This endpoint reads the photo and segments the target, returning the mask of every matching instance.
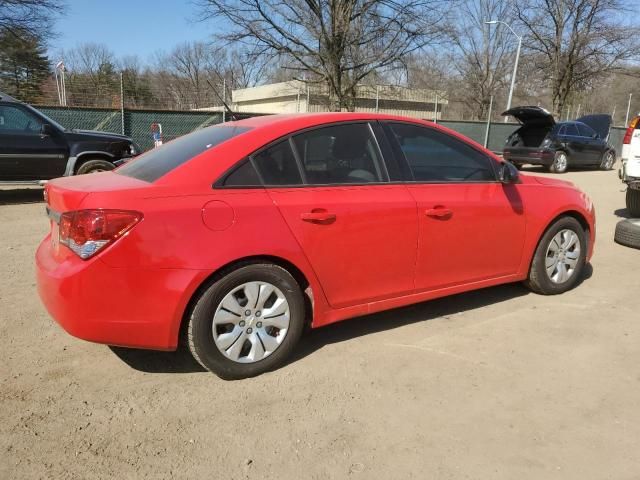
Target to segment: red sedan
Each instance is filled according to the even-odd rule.
[[[198,130],[151,151],[112,172],[57,179],[47,184],[45,194],[52,229],[39,247],[36,256],[39,295],[52,316],[72,335],[98,343],[165,350],[176,349],[183,334],[195,358],[206,368],[226,379],[252,376],[281,365],[294,348],[307,324],[315,328],[348,318],[493,285],[522,281],[539,294],[559,294],[575,286],[592,254],[595,237],[593,204],[585,194],[566,181],[519,174],[515,168],[465,137],[430,122],[357,112],[259,117]]]

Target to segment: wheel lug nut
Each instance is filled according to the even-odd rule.
[[[255,314],[256,317],[260,317],[261,315],[261,311],[257,311]]]
[[[257,322],[256,325],[257,328],[261,328],[262,326],[262,322]]]
[[[240,321],[239,324],[240,327],[244,327],[245,325],[245,321]]]
[[[252,328],[247,328],[246,332],[249,334],[252,333]]]
[[[251,315],[251,310],[246,310],[245,312],[245,316],[247,316]]]

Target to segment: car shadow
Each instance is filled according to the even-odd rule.
[[[627,209],[625,208],[619,208],[621,209],[617,209],[613,212],[617,217],[625,219],[631,218],[631,217]]]
[[[349,341],[364,336],[402,327],[411,324],[459,314],[528,295],[536,296],[518,282],[473,291],[445,297],[395,309],[351,319],[306,332],[285,365],[288,365],[302,359],[327,345]],[[133,369],[147,373],[192,373],[207,371],[193,359],[186,345],[181,345],[175,352],[163,352],[110,346],[111,351],[121,360]],[[583,274],[576,287],[591,278],[594,270],[589,263],[585,268]]]
[[[6,189],[0,189],[0,205],[7,205],[27,203],[40,203],[44,201],[43,196],[43,188],[28,188]]]
[[[528,295],[537,296],[520,283],[513,283],[473,291],[445,297],[416,304],[409,306],[360,317],[341,322],[311,331],[303,337],[300,344],[293,354],[288,363],[297,361],[330,344],[343,342],[366,335],[373,334],[415,323],[451,316]],[[587,264],[576,287],[591,278],[593,271],[591,264]]]
[[[181,345],[176,351],[168,352],[120,347],[111,346],[107,347],[121,360],[133,369],[147,373],[185,373],[204,372],[206,371],[191,355],[187,347]]]

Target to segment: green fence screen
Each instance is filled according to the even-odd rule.
[[[167,141],[203,127],[222,122],[222,114],[218,112],[196,111],[138,110],[125,110],[101,108],[75,108],[48,106],[39,106],[38,109],[67,128],[73,129],[96,130],[126,134],[145,150],[153,148],[152,124],[156,123],[162,126],[163,140]],[[454,121],[446,120],[439,123],[468,137],[484,145],[487,123],[477,121]],[[507,138],[519,125],[514,123],[496,123],[491,123],[488,140],[488,148],[496,152],[500,152]],[[610,142],[620,154],[625,128],[616,127],[611,129]]]

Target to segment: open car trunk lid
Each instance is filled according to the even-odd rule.
[[[512,116],[524,125],[531,125],[552,127],[556,124],[553,115],[544,108],[536,106],[522,106],[512,108],[502,113],[502,116]]]
[[[594,114],[581,117],[576,120],[577,121],[585,124],[592,128],[598,135],[602,140],[607,140],[609,135],[612,121],[612,117],[608,114]]]

